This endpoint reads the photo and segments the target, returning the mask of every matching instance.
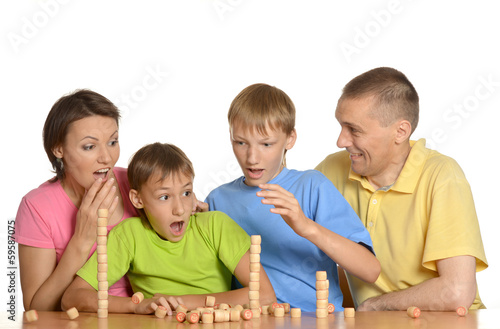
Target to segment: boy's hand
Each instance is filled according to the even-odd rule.
[[[293,194],[276,184],[260,184],[259,187],[263,190],[256,193],[258,197],[263,197],[262,202],[264,204],[274,205],[274,208],[269,209],[272,213],[279,214],[292,229],[299,235],[304,237],[308,235],[308,231],[310,227],[310,219],[307,218],[303,212],[297,200]]]
[[[198,212],[205,212],[209,211],[209,207],[208,203],[202,202],[204,201],[199,201],[193,193],[194,201],[193,205],[192,214],[194,214]]]
[[[163,294],[156,294],[151,298],[144,300],[136,306],[134,312],[137,314],[149,314],[154,313],[159,305],[164,306],[167,310],[167,315],[171,315],[175,310],[179,304],[183,304],[182,300],[180,297],[161,295]]]

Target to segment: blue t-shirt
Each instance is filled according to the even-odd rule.
[[[329,282],[329,302],[335,305],[336,310],[343,310],[342,305],[343,297],[339,287],[336,263],[310,241],[297,235],[281,216],[270,212],[271,205],[261,204],[262,198],[255,195],[261,188],[248,186],[244,182],[244,176],[213,190],[206,199],[210,209],[225,212],[250,235],[261,235],[262,241],[261,262],[274,288],[279,303],[288,302],[293,307],[298,307],[307,312],[316,311],[316,271],[327,271]],[[292,193],[298,201],[306,217],[340,235],[357,243],[362,243],[372,248],[372,243],[369,234],[352,208],[331,182],[321,173],[315,170],[299,171],[285,168],[268,184],[277,184]]]

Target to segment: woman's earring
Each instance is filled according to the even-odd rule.
[[[64,167],[63,163],[62,158],[57,158],[56,161],[61,171],[62,169],[63,171]]]

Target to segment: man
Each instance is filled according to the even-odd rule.
[[[475,273],[486,268],[487,264],[470,187],[459,165],[452,159],[425,147],[425,140],[410,141],[410,137],[417,125],[419,110],[417,91],[403,73],[391,68],[377,68],[360,75],[349,82],[344,88],[336,108],[336,117],[342,127],[336,146],[347,149],[329,156],[315,168],[324,173],[335,185],[355,210],[372,237],[375,252],[382,266],[381,274],[375,283],[368,284],[352,276],[347,276],[357,310],[405,310],[411,306],[417,306],[423,310],[453,310],[457,307],[484,308],[478,294]]]

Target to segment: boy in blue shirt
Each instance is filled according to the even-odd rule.
[[[211,192],[206,199],[210,210],[224,211],[249,234],[257,234],[262,236],[261,262],[274,288],[278,302],[286,302],[305,311],[316,311],[316,271],[327,271],[329,282],[329,301],[335,305],[336,310],[342,310],[343,299],[338,280],[337,264],[350,273],[367,282],[375,282],[380,272],[380,264],[373,254],[370,236],[351,207],[334,186],[323,174],[314,170],[300,171],[287,169],[285,165],[285,153],[294,146],[297,135],[295,129],[295,107],[290,98],[278,88],[263,84],[255,84],[244,89],[232,102],[228,115],[233,151],[244,175],[232,182],[222,185]]]

